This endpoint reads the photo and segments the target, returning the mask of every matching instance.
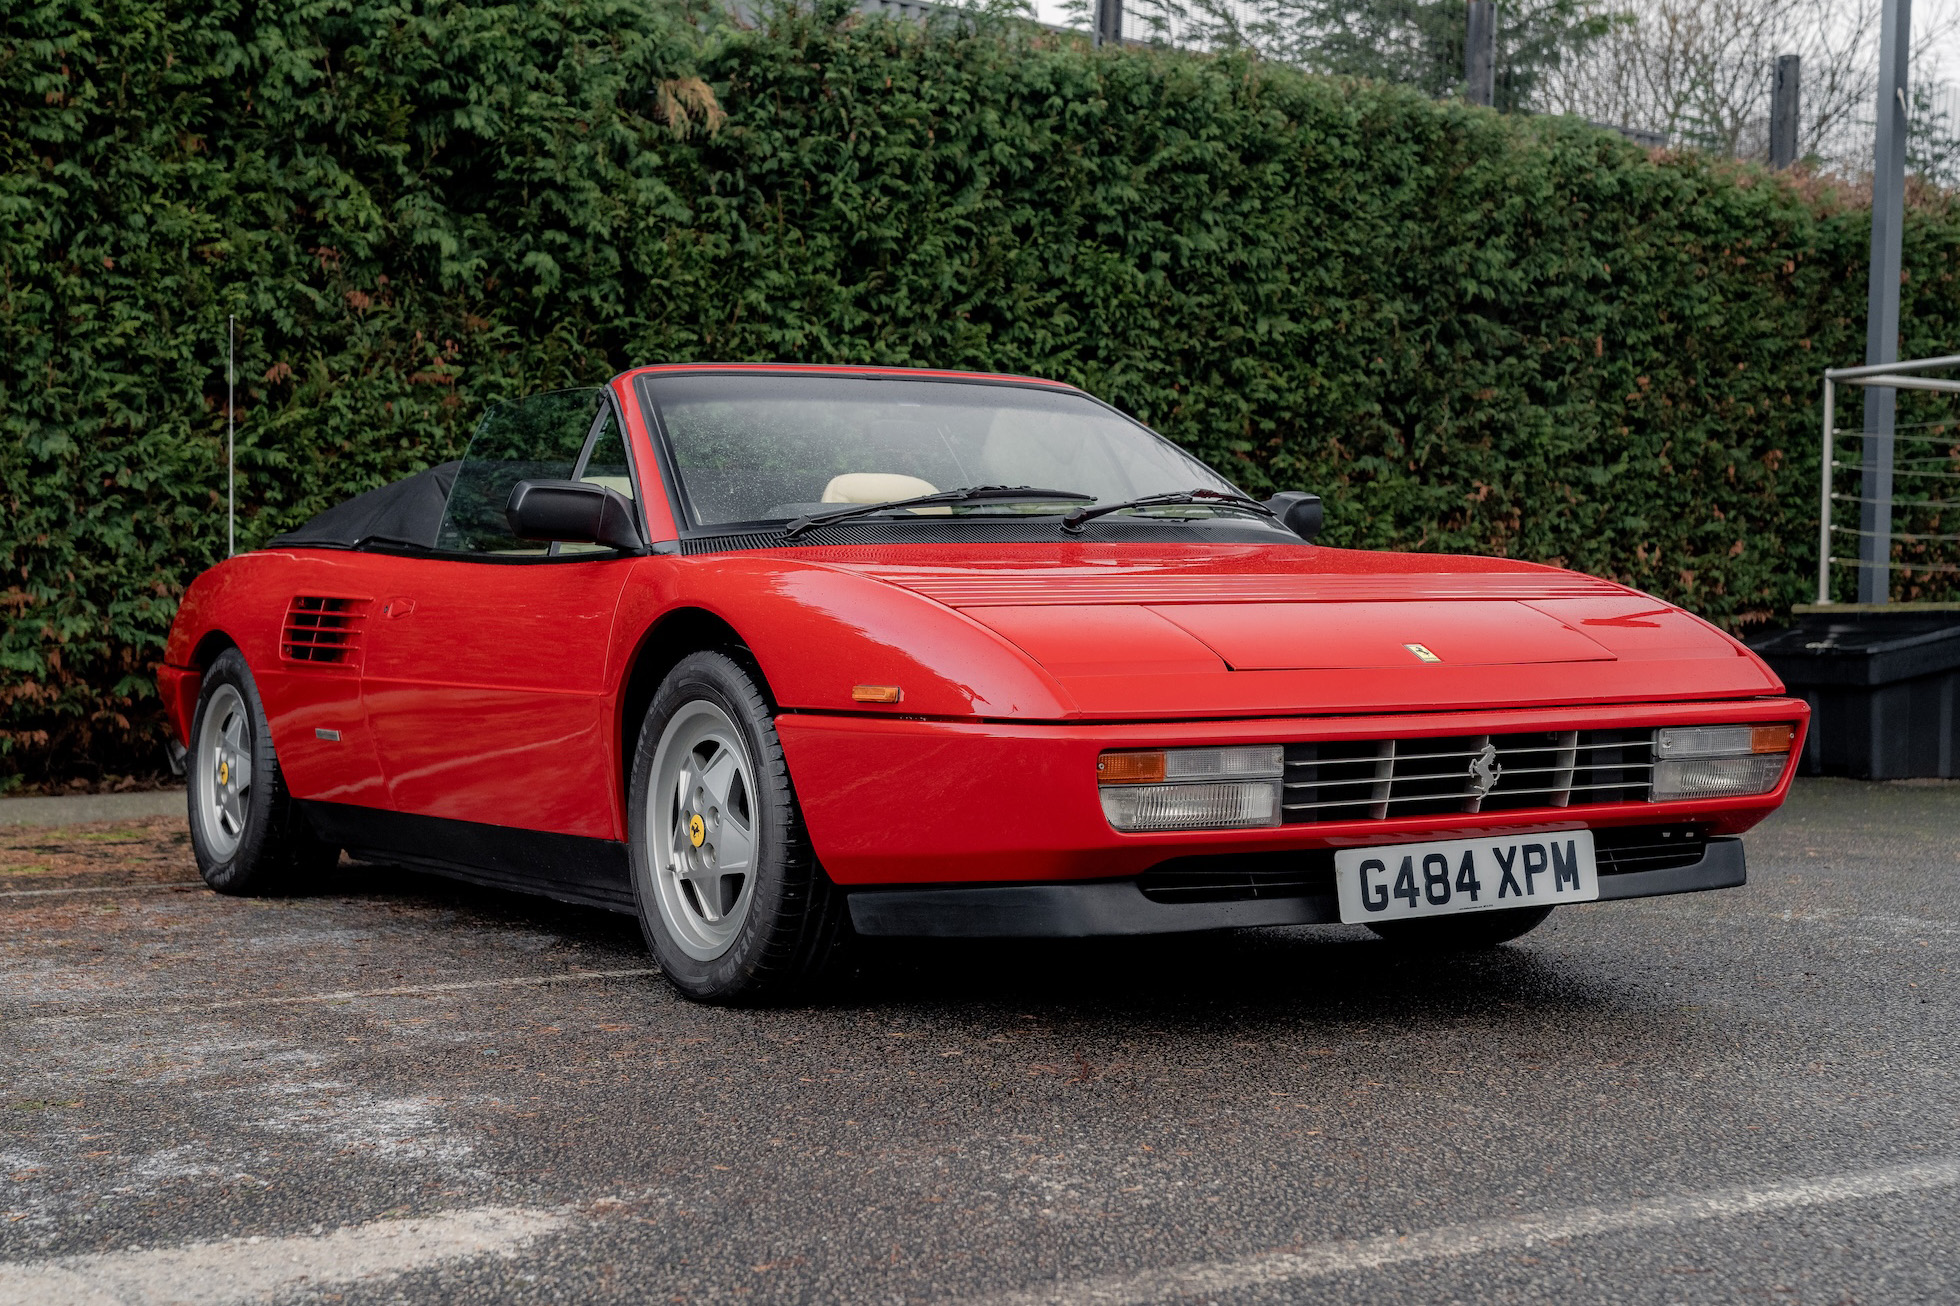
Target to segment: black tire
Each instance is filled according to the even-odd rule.
[[[644,718],[634,755],[629,794],[630,856],[635,899],[648,946],[670,983],[692,1001],[720,1004],[787,1002],[810,994],[831,965],[848,933],[845,895],[832,884],[816,859],[801,816],[768,700],[742,666],[722,653],[698,652],[687,656],[665,677]],[[727,859],[746,871],[730,871],[721,854],[746,838],[749,855]],[[718,775],[730,779],[718,798],[708,792]],[[683,792],[707,795],[707,801],[682,803]]]
[[[1407,949],[1441,953],[1486,950],[1522,937],[1543,923],[1554,910],[1551,906],[1535,908],[1513,909],[1427,919],[1414,919],[1368,926],[1381,938]]]
[[[322,843],[293,801],[283,779],[260,696],[244,657],[234,648],[219,655],[203,675],[186,758],[188,812],[192,846],[200,874],[213,890],[232,895],[267,895],[291,893],[308,887],[337,862],[338,849]],[[249,760],[245,780],[239,784],[235,757]]]

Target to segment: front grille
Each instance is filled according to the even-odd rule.
[[[1288,824],[1387,819],[1397,817],[1542,808],[1569,808],[1648,800],[1653,766],[1652,729],[1602,729],[1428,738],[1314,742],[1287,745],[1282,817]]]
[[[1335,894],[1333,855],[1332,850],[1308,850],[1284,853],[1207,855],[1175,858],[1152,867],[1137,879],[1144,896],[1154,901],[1172,903],[1240,901],[1329,895]]]

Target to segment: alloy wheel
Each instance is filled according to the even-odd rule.
[[[251,809],[253,734],[249,710],[237,688],[225,683],[214,692],[206,705],[196,747],[196,764],[203,785],[196,809],[204,841],[213,857],[221,861],[230,858],[239,847]]]
[[[715,960],[730,948],[747,917],[754,893],[757,850],[755,781],[747,746],[730,716],[710,701],[685,702],[668,723],[656,751],[646,824],[657,902],[662,917],[681,949],[697,961]]]

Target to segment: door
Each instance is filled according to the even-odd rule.
[[[553,392],[496,408],[480,424],[456,477],[434,556],[414,567],[413,580],[382,596],[371,624],[361,691],[393,809],[408,814],[610,840],[617,838],[612,797],[616,773],[607,661],[612,621],[632,557],[596,546],[542,545],[515,539],[501,513],[517,480],[587,478],[631,494],[634,482],[616,417],[603,390]]]

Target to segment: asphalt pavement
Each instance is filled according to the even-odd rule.
[[[0,1301],[1074,1302],[1949,1302],[1960,1299],[1960,786],[1811,781],[1748,842],[1751,883],[1740,891],[1564,908],[1519,943],[1474,958],[1414,958],[1354,928],[1322,927],[1099,944],[878,946],[824,1002],[788,1010],[713,1010],[679,1001],[652,971],[633,921],[381,868],[348,868],[315,896],[228,900],[197,886],[179,816],[0,833]]]
[[[0,798],[0,827],[63,827],[89,823],[140,819],[152,816],[175,816],[185,812],[186,796],[183,787],[115,793]]]

